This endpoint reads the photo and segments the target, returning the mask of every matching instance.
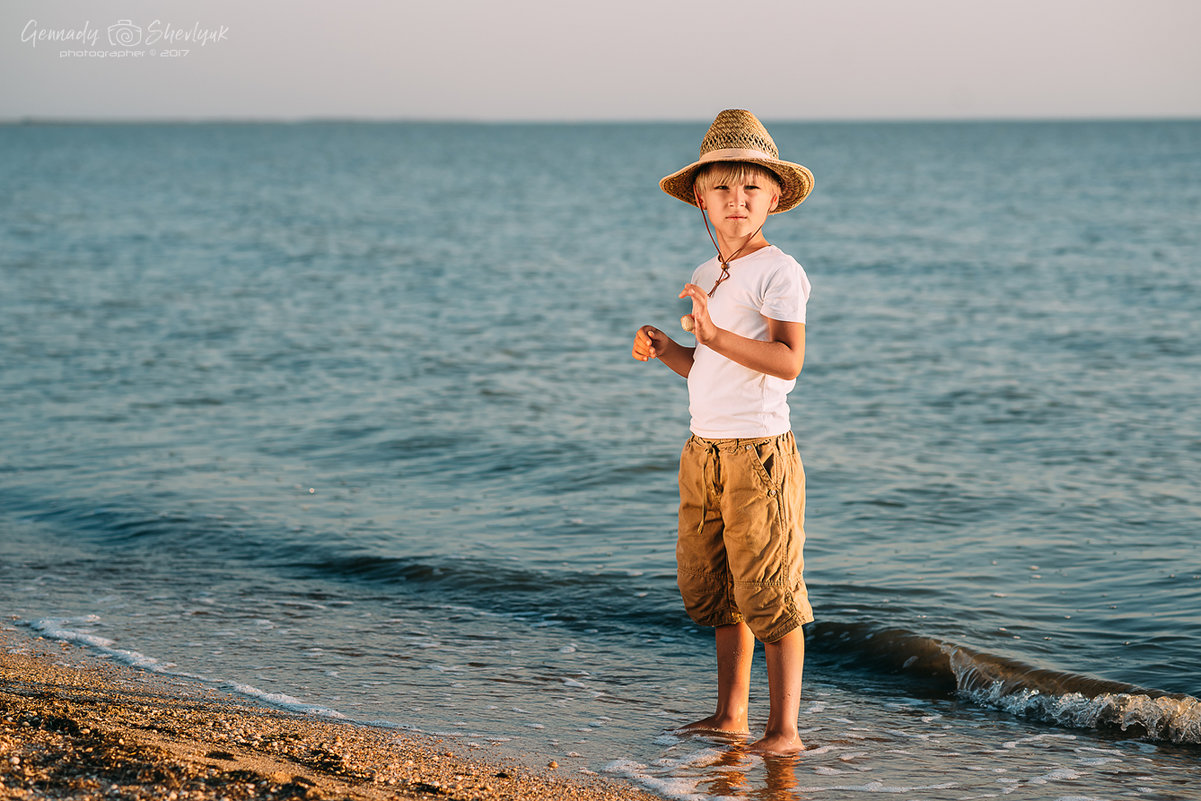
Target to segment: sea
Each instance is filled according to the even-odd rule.
[[[800,729],[808,750],[793,758],[756,757],[734,740],[671,733],[714,710],[713,634],[687,620],[675,584],[676,465],[689,429],[685,383],[662,365],[630,358],[635,329],[653,323],[685,342],[678,291],[712,249],[697,210],[661,193],[656,181],[693,160],[708,120],[688,123],[530,124],[354,122],[2,125],[0,136],[0,615],[29,634],[80,645],[93,655],[306,714],[433,734],[471,753],[499,754],[566,775],[606,775],[676,800],[1013,799],[1064,801],[1201,798],[1201,121],[768,123],[783,156],[813,170],[816,190],[797,210],[769,219],[764,235],[803,264],[811,280],[805,366],[789,402],[808,481],[806,575],[817,620],[809,626]],[[766,722],[768,692],[760,649],[752,689],[752,730]]]

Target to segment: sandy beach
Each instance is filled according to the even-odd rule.
[[[559,776],[554,762],[537,771],[478,751],[465,756],[462,745],[441,739],[314,718],[251,705],[223,693],[173,677],[157,675],[92,658],[76,646],[35,638],[0,624],[0,798],[145,799],[447,799],[580,799],[586,801],[655,798],[622,784],[586,775]]]

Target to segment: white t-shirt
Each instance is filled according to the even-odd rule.
[[[698,343],[688,378],[690,429],[697,436],[714,439],[778,436],[791,430],[787,396],[796,383],[747,368]],[[801,265],[774,245],[730,262],[729,276],[709,300],[709,313],[716,326],[742,336],[763,341],[768,341],[768,318],[780,321],[805,323],[810,283]],[[720,263],[715,257],[694,270],[692,282],[707,292],[721,275]]]

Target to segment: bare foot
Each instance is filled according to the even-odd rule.
[[[749,745],[748,749],[753,752],[762,754],[785,755],[796,754],[806,749],[802,741],[796,734],[787,735],[783,734],[767,734],[762,738]]]
[[[716,732],[728,734],[750,734],[746,718],[738,718],[723,716],[715,714],[708,717],[677,728],[673,731],[682,732]]]

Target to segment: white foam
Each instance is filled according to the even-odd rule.
[[[697,793],[700,780],[689,780],[681,778],[662,778],[649,774],[647,766],[629,759],[617,759],[603,767],[602,771],[608,774],[622,777],[671,801],[722,801],[729,797],[721,796],[712,796],[707,793]]]
[[[1037,734],[1011,741],[1005,742],[1002,747],[1009,750],[1015,749],[1019,746],[1028,744],[1039,743],[1045,740],[1077,740],[1076,736],[1068,734]]]
[[[73,618],[51,618],[36,620],[29,623],[29,627],[41,635],[50,639],[83,645],[122,664],[156,673],[166,673],[173,663],[163,663],[158,660],[135,651],[115,648],[113,640],[96,635],[67,628],[66,625],[91,624],[97,623],[101,620],[96,614]]]
[[[805,750],[805,756],[814,756],[826,754],[838,749],[833,745],[824,745],[814,748]]]
[[[90,624],[99,622],[100,618],[96,614],[72,618],[48,618],[33,621],[29,623],[29,627],[43,635],[52,639],[102,647],[108,647],[114,643],[110,640],[63,628],[67,624]]]
[[[1143,727],[1150,738],[1185,744],[1201,744],[1201,701],[1191,696],[1172,698],[1164,696],[1153,698],[1142,694],[1106,693],[1090,698],[1078,693],[1047,695],[1028,689],[1006,694],[999,680],[986,688],[966,693],[973,701],[1021,716],[1052,721],[1060,725],[1078,728],[1097,728],[1103,725],[1116,725],[1124,731],[1132,727]]]
[[[1079,773],[1069,768],[1058,768],[1043,776],[1033,778],[1027,781],[1031,785],[1042,785],[1054,781],[1073,781],[1082,777]]]
[[[251,686],[235,682],[230,682],[221,686],[238,694],[253,698],[274,706],[298,713],[338,719],[346,719],[345,715],[338,711],[330,708],[317,705],[307,704],[300,700],[282,693],[270,693]]]
[[[231,691],[283,709],[303,714],[342,719],[347,717],[336,710],[318,705],[307,704],[300,700],[284,694],[266,692],[251,686],[235,682],[223,683],[196,674],[170,670],[177,666],[134,651],[116,648],[113,640],[66,627],[70,625],[86,625],[99,623],[100,619],[96,614],[73,618],[51,618],[36,620],[28,623],[29,627],[43,636],[55,640],[83,645],[96,652],[128,666],[154,673],[196,680],[212,686],[220,686]]]

